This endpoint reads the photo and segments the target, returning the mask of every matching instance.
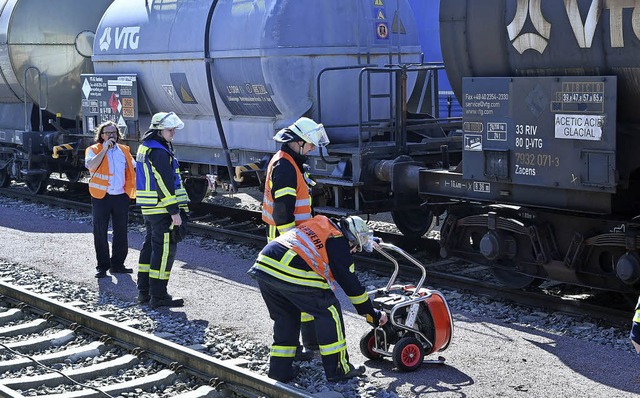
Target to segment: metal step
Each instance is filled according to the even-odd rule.
[[[346,217],[348,216],[362,214],[362,213],[358,211],[353,209],[333,207],[329,206],[324,206],[322,207],[314,207],[313,209],[315,213],[319,213],[321,214],[337,216]]]
[[[349,180],[333,178],[317,178],[316,182],[331,186],[355,187],[363,186],[365,184],[362,182],[356,182]]]

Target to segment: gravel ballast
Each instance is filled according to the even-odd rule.
[[[591,319],[582,319],[514,305],[434,286],[444,294],[454,315],[455,331],[453,343],[449,349],[441,353],[447,360],[445,365],[424,365],[413,373],[404,373],[394,369],[391,360],[369,361],[358,351],[359,338],[370,329],[340,291],[350,355],[352,363],[366,363],[367,376],[344,383],[326,383],[319,358],[302,365],[302,372],[291,384],[313,393],[349,397],[495,397],[632,397],[640,393],[640,378],[637,371],[640,358],[632,349],[628,340],[628,328],[615,328]],[[49,207],[0,197],[0,275],[78,300],[90,302],[96,310],[108,309],[124,319],[136,319],[138,328],[188,346],[206,346],[205,351],[221,359],[244,358],[253,370],[266,374],[272,325],[256,284],[246,274],[259,249],[193,236],[180,244],[169,287],[171,295],[185,297],[185,308],[152,310],[148,307],[136,305],[136,274],[121,274],[96,280],[90,214]],[[142,242],[142,227],[132,222],[129,235],[129,254],[125,266],[136,268],[139,248]],[[360,279],[370,289],[386,285],[387,278],[363,272]]]

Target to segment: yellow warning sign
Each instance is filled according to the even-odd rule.
[[[383,0],[375,0],[374,5],[377,6],[384,6]]]
[[[379,10],[377,15],[377,19],[382,20],[386,19],[386,18],[382,10]]]
[[[124,118],[134,118],[135,114],[134,108],[127,107],[123,107],[121,113]]]
[[[180,97],[183,102],[187,103],[191,103],[195,101],[196,100],[192,97],[187,89],[181,85],[180,88]]]
[[[391,31],[394,33],[406,34],[405,26],[404,25],[401,18],[399,16],[397,12],[396,12],[393,19]]]

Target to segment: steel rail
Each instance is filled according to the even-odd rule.
[[[175,362],[187,369],[206,376],[211,380],[222,380],[231,387],[236,386],[257,391],[270,397],[300,398],[313,396],[307,392],[269,378],[199,352],[157,337],[76,307],[59,302],[41,294],[31,292],[18,286],[0,280],[0,294],[70,322],[78,324],[99,334],[109,336],[113,339],[120,341],[166,359],[168,363]]]

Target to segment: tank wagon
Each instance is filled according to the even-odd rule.
[[[440,0],[408,0],[412,8],[417,24],[419,38],[424,54],[424,59],[430,62],[444,62],[440,45],[439,14]],[[433,116],[452,117],[457,117],[461,116],[461,107],[452,89],[445,70],[438,75],[437,82],[438,86],[437,90],[438,94],[439,114]]]
[[[228,181],[231,187],[261,183],[266,161],[278,149],[272,135],[303,115],[324,123],[332,144],[310,155],[310,171],[318,183],[314,190],[315,211],[331,215],[365,214],[390,211],[399,229],[406,235],[422,235],[432,228],[437,216],[447,215],[441,229],[441,254],[491,264],[497,277],[510,286],[525,287],[545,279],[629,293],[639,292],[640,257],[637,253],[638,161],[633,155],[640,116],[632,109],[640,94],[635,57],[639,43],[634,11],[623,2],[494,0],[483,2],[449,0],[440,4],[410,0],[189,1],[122,0],[85,2],[64,0],[28,13],[35,1],[7,1],[0,14],[4,50],[0,86],[0,186],[22,180],[33,193],[45,190],[50,172],[62,172],[73,181],[83,173],[83,149],[93,141],[92,129],[105,119],[117,120],[134,152],[155,111],[175,111],[186,123],[174,141],[191,200],[202,200],[213,181]],[[462,119],[448,118],[441,105],[443,65],[424,58],[436,21],[431,12],[438,8],[442,54],[452,89],[462,106]],[[41,15],[38,34],[27,15]]]
[[[77,180],[81,174],[81,166],[76,151],[56,159],[52,159],[53,148],[60,143],[70,143],[76,148],[83,143],[81,128],[76,122],[80,117],[81,104],[80,73],[93,73],[91,57],[96,26],[111,0],[93,0],[89,6],[82,0],[61,0],[53,2],[18,0],[1,0],[0,8],[0,187],[7,187],[12,179],[25,183],[32,192],[41,192],[45,189],[48,177],[53,169],[66,174],[72,180]]]
[[[432,204],[447,202],[447,216],[441,231],[441,251],[443,256],[458,256],[493,265],[497,276],[512,286],[525,287],[545,279],[635,294],[639,291],[640,265],[638,232],[640,159],[636,153],[640,143],[640,114],[636,109],[640,95],[638,60],[640,45],[636,7],[623,1],[493,1],[448,0],[440,3],[440,35],[446,70],[463,109],[463,150],[461,163],[450,169],[421,168],[418,173],[420,197]]]
[[[443,128],[450,121],[439,118],[437,74],[443,70],[442,63],[424,63],[419,28],[408,0],[301,1],[170,1],[118,0],[94,6],[66,0],[69,9],[93,8],[92,18],[83,18],[83,26],[65,25],[73,38],[88,30],[94,38],[91,50],[79,54],[84,67],[63,70],[76,100],[60,99],[63,104],[72,103],[75,108],[60,113],[54,105],[53,93],[65,92],[62,82],[54,84],[45,67],[41,68],[41,93],[15,97],[16,107],[43,115],[44,127],[36,128],[37,123],[14,126],[16,139],[0,138],[3,150],[0,160],[0,174],[4,186],[12,180],[27,181],[27,187],[35,193],[45,189],[50,172],[61,171],[74,178],[83,170],[82,152],[91,142],[93,128],[106,119],[116,120],[134,151],[154,112],[172,110],[186,122],[174,141],[191,200],[202,200],[211,182],[228,180],[232,185],[259,184],[265,162],[279,147],[272,139],[274,133],[304,115],[324,124],[332,143],[327,152],[315,151],[309,159],[311,171],[319,183],[315,197],[318,211],[333,214],[354,214],[393,210],[403,231],[422,234],[430,227],[433,217],[431,210],[420,209],[417,187],[417,174],[405,175],[406,165],[437,163],[449,140]],[[49,68],[66,61],[51,57],[42,62]],[[25,7],[32,2],[18,0],[11,3]],[[2,15],[10,20],[13,12],[5,9]],[[46,42],[46,34],[30,42]],[[50,21],[57,19],[56,12],[48,14]],[[460,146],[459,137],[453,147]]]

